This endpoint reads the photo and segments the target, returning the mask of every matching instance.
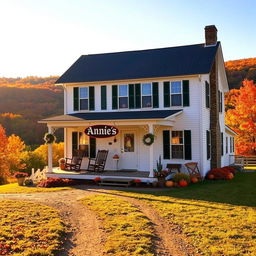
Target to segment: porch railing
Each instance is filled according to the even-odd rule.
[[[236,165],[241,166],[242,170],[243,169],[247,167],[255,167],[256,170],[256,156],[249,156],[233,155],[229,155],[229,164],[232,165],[232,164]]]

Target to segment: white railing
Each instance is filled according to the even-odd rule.
[[[30,177],[31,180],[32,178],[33,183],[36,184],[40,182],[42,180],[46,179],[46,173],[47,171],[45,167],[42,171],[39,169],[38,168],[36,172],[33,167],[32,169],[32,173]]]

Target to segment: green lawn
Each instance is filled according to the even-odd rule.
[[[237,173],[234,179],[229,181],[211,181],[207,180],[201,183],[193,184],[185,188],[173,188],[168,191],[163,191],[149,192],[141,191],[140,193],[146,194],[145,193],[154,195],[159,196],[170,196],[175,198],[186,199],[205,200],[203,201],[225,203],[235,205],[256,207],[256,172],[251,173]]]
[[[255,233],[256,227],[256,173],[238,173],[232,181],[206,181],[197,184],[193,184],[186,188],[172,188],[167,191],[157,191],[151,192],[141,191],[137,192],[113,191],[109,193],[132,197],[143,201],[154,208],[170,225],[177,224],[182,228],[182,232],[186,235],[189,241],[196,249],[196,255],[215,256],[219,256],[223,255],[228,256],[256,256],[256,237]]]

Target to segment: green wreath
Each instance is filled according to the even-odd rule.
[[[147,133],[149,134],[145,134],[143,137],[143,143],[148,146],[149,146],[154,143],[155,135],[151,133]]]
[[[55,142],[56,141],[56,137],[52,134],[50,133],[46,133],[44,136],[45,145],[46,144],[51,144]]]

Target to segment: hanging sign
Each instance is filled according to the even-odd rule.
[[[106,138],[110,137],[115,136],[119,133],[118,128],[117,128],[113,126],[107,125],[92,125],[94,126],[90,126],[85,129],[85,134],[90,137],[101,138]]]

